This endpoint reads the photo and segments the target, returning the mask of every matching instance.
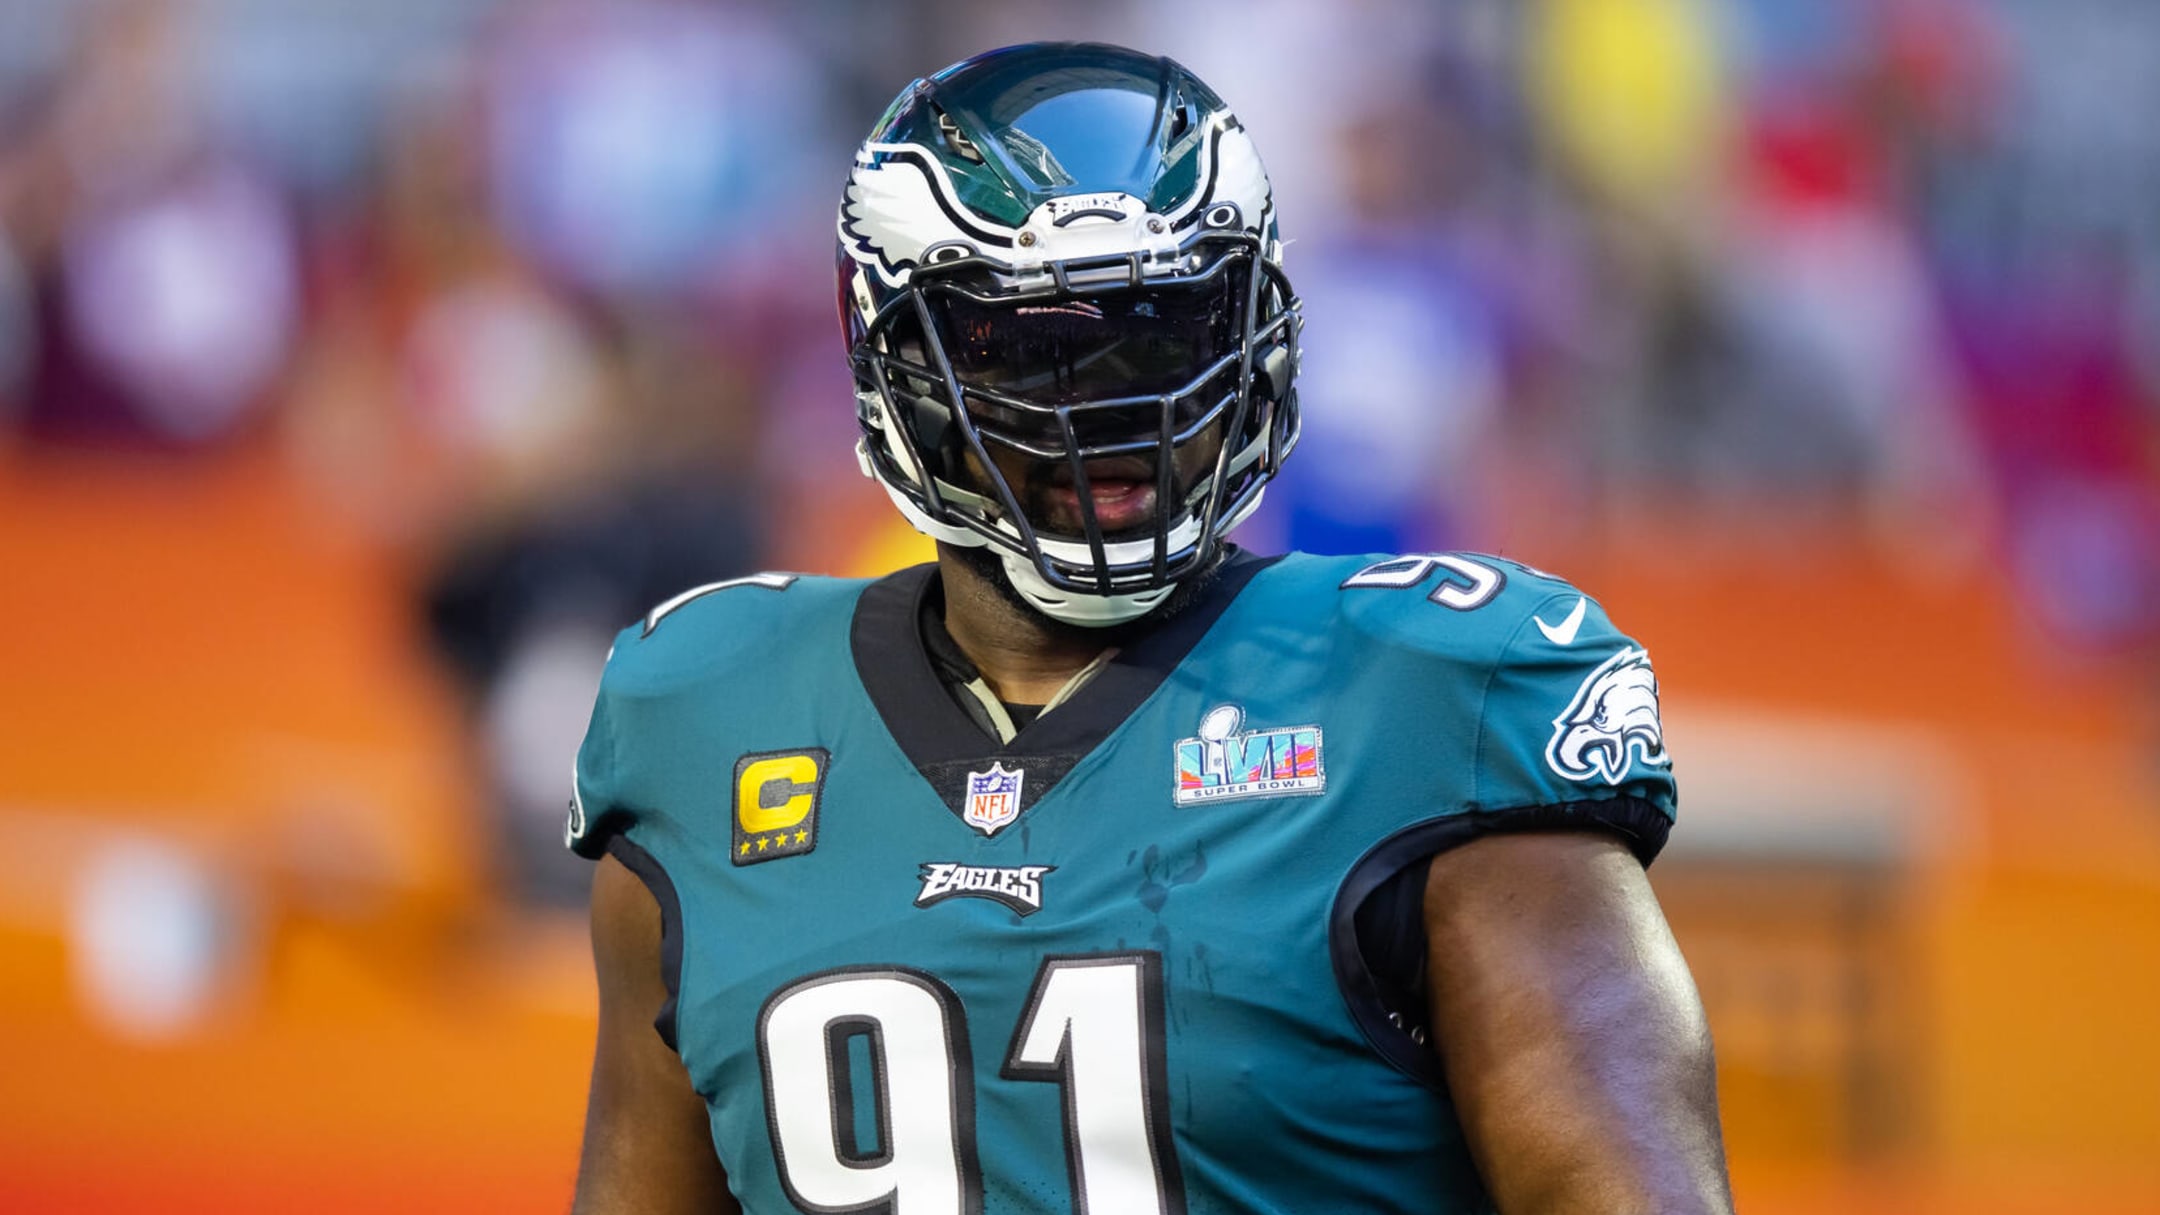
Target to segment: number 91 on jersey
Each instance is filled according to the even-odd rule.
[[[890,1210],[893,1215],[978,1215],[984,1203],[974,1118],[974,1074],[965,1011],[952,988],[926,972],[901,967],[849,967],[808,976],[775,992],[761,1012],[757,1029],[768,1119],[781,1181],[795,1204],[816,1211]],[[1040,965],[999,1071],[1003,1081],[1055,1083],[1063,1089],[1065,1148],[1078,1211],[1180,1215],[1185,1205],[1169,1125],[1160,956],[1151,951],[1049,956]]]

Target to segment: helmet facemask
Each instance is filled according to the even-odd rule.
[[[916,526],[943,542],[996,548],[1014,588],[1035,608],[1069,624],[1108,625],[1134,619],[1162,603],[1178,583],[1209,569],[1222,553],[1222,536],[1257,507],[1262,489],[1296,441],[1297,300],[1256,232],[1198,226],[1175,247],[1038,262],[1023,274],[980,256],[928,257],[850,343],[864,433],[863,460]]]
[[[1011,590],[1045,615],[1069,623],[1102,627],[1140,618],[1215,564],[1226,532],[1247,516],[1296,441],[1297,301],[1282,273],[1272,193],[1252,139],[1217,94],[1175,61],[1102,44],[1037,43],[985,52],[907,86],[860,145],[837,218],[839,311],[857,386],[863,470],[881,482],[913,526],[945,544],[997,553]]]

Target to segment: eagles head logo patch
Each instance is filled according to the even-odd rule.
[[[1601,778],[1607,785],[1619,785],[1636,760],[1650,767],[1666,767],[1671,762],[1663,743],[1656,679],[1646,652],[1630,646],[1602,663],[1584,680],[1567,707],[1554,721],[1554,732],[1545,753],[1549,767],[1564,778],[1582,783]]]

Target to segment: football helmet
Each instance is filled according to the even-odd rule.
[[[838,304],[858,399],[860,462],[917,529],[946,544],[995,548],[1014,590],[1045,615],[1072,624],[1103,627],[1139,618],[1220,557],[1224,534],[1248,516],[1297,440],[1298,301],[1283,271],[1270,185],[1249,135],[1208,86],[1174,61],[1103,44],[1039,43],[986,52],[907,86],[858,150],[838,218]]]

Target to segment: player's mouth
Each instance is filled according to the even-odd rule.
[[[1155,470],[1150,462],[1132,457],[1090,462],[1086,467],[1088,478],[1088,503],[1092,508],[1096,524],[1106,536],[1141,528],[1153,524],[1157,497]],[[1077,535],[1085,533],[1080,493],[1069,470],[1061,469],[1043,490],[1052,528]]]

